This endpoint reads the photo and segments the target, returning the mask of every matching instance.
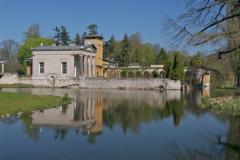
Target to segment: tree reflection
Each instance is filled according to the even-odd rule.
[[[39,135],[40,129],[39,127],[33,125],[32,122],[32,118],[30,114],[28,113],[26,113],[21,116],[22,122],[25,128],[25,132],[30,139],[36,141],[39,139]]]
[[[122,128],[124,133],[126,134],[128,130],[130,130],[137,134],[140,130],[140,125],[143,123],[150,123],[154,121],[158,121],[172,116],[173,118],[173,122],[176,127],[178,126],[184,113],[184,110],[183,101],[179,100],[173,100],[167,101],[165,107],[151,106],[145,103],[134,103],[134,102],[130,100],[126,100],[121,103],[113,107],[110,107],[110,110],[105,110],[103,111],[103,115],[104,119],[103,120],[105,125],[112,129],[114,125],[115,125],[119,124]]]
[[[181,147],[181,148],[177,145],[173,145],[175,146],[170,148],[173,150],[173,158],[179,160],[177,159],[182,160],[182,159],[187,160],[233,160],[239,160],[240,158],[240,133],[239,135],[240,129],[240,116],[235,116],[229,115],[229,128],[226,135],[223,132],[221,136],[220,133],[213,135],[208,134],[204,135],[204,137],[208,142],[210,147],[211,146],[212,146],[210,150],[207,150],[203,148],[205,147],[199,148]],[[215,115],[218,116],[223,116],[221,115]]]

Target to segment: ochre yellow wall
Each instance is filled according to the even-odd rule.
[[[103,104],[102,99],[97,99],[96,105],[95,108],[95,117],[96,123],[95,125],[91,130],[92,133],[100,133],[102,131],[103,125],[102,121],[103,121],[102,117],[103,109]]]
[[[103,42],[102,38],[96,38],[98,37],[94,38],[92,37],[90,38],[86,37],[84,42],[86,46],[90,41],[90,43],[95,45],[96,48],[97,46],[96,59],[96,75],[99,76],[103,76],[103,63],[104,65],[103,56]]]

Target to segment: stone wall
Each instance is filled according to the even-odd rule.
[[[161,87],[168,90],[179,90],[181,89],[181,85],[180,81],[176,81],[167,79],[88,79],[86,80],[80,80],[79,83],[79,87],[82,88],[87,88],[104,89],[108,89],[106,88],[113,89],[158,89]]]
[[[5,74],[0,80],[0,84],[14,84],[18,83],[27,84],[31,84],[35,86],[54,87],[66,87],[73,86],[81,88],[103,89],[160,89],[160,86],[161,87],[168,90],[179,90],[181,89],[181,85],[180,81],[171,80],[167,79],[160,78],[150,79],[112,79],[94,78],[72,79],[65,79],[63,78],[54,80],[56,79],[40,78],[42,79],[32,77],[32,78],[27,77],[21,78],[14,74]]]

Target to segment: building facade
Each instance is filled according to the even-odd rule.
[[[31,60],[32,61],[31,68],[32,75],[32,79],[50,79],[54,81],[54,79],[68,79],[86,77],[96,77],[96,48],[92,45],[87,45],[85,46],[41,46],[33,49],[33,56]],[[30,73],[30,68],[26,70]]]

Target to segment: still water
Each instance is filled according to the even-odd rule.
[[[41,160],[45,159],[54,160],[98,160],[102,159],[119,160],[128,160],[191,159],[225,159],[234,160],[240,158],[240,117],[228,115],[223,113],[215,113],[201,108],[201,97],[210,95],[209,91],[203,92],[199,91],[189,92],[184,94],[178,91],[168,91],[163,93],[156,91],[137,91],[115,90],[91,90],[57,89],[38,89],[2,89],[5,91],[22,92],[36,94],[63,96],[65,94],[74,99],[72,103],[66,106],[40,111],[20,117],[13,117],[6,119],[0,119],[0,160]]]

